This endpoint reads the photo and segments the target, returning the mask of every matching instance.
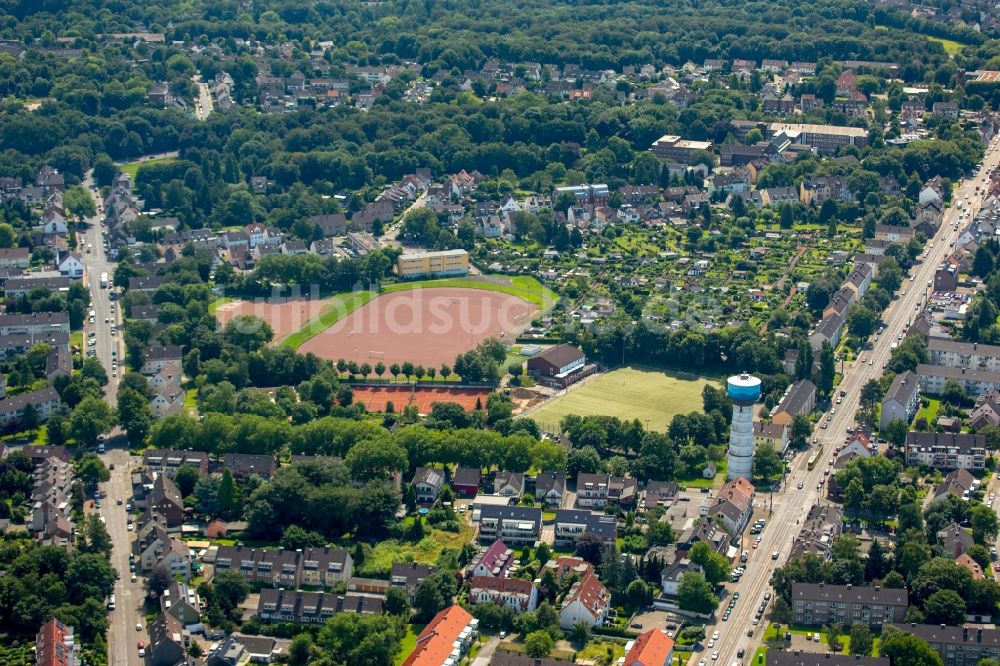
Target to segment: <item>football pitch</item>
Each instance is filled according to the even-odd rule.
[[[527,415],[537,421],[543,430],[558,433],[558,425],[562,418],[569,414],[586,415],[610,415],[625,420],[639,419],[643,426],[656,431],[665,431],[674,415],[702,410],[702,390],[705,385],[718,385],[718,383],[701,378],[683,379],[657,371],[626,367],[590,379],[582,386],[570,389],[568,393]]]

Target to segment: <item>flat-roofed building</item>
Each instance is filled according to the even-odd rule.
[[[699,153],[706,152],[711,153],[713,146],[711,142],[705,141],[687,140],[675,135],[664,135],[653,143],[651,149],[654,155],[663,160],[685,164],[690,164]]]
[[[462,275],[469,274],[469,256],[465,250],[457,249],[437,252],[426,252],[403,254],[397,258],[397,275],[402,278],[409,278],[425,276],[439,276]]]
[[[771,123],[766,125],[766,138],[770,139],[782,135],[793,143],[798,143],[812,147],[821,154],[828,155],[836,154],[839,148],[849,146],[865,147],[868,143],[868,132],[864,128],[841,126],[789,123]]]

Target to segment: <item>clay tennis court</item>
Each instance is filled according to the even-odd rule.
[[[485,408],[490,389],[475,387],[449,387],[394,385],[381,386],[363,385],[355,385],[353,389],[354,402],[363,404],[369,412],[384,412],[387,402],[392,401],[395,411],[401,412],[406,405],[416,405],[420,414],[430,413],[434,402],[449,402],[458,404],[468,411],[476,408],[477,400]]]
[[[312,353],[330,360],[344,359],[374,365],[380,361],[386,364],[409,362],[437,368],[443,363],[453,364],[457,354],[470,350],[483,339],[494,336],[504,342],[513,343],[518,331],[528,326],[537,309],[534,305],[507,294],[479,289],[449,288],[425,288],[382,294],[302,344],[297,350],[301,353]]]
[[[237,316],[252,315],[259,317],[270,325],[274,332],[274,343],[279,342],[293,332],[301,328],[310,321],[320,316],[332,303],[333,299],[309,299],[305,298],[283,299],[268,298],[258,301],[236,300],[222,304],[216,310],[215,315],[223,326]]]

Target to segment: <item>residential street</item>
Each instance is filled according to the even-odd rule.
[[[91,307],[95,312],[94,323],[85,323],[84,338],[84,349],[96,349],[98,358],[107,371],[109,382],[105,389],[105,398],[110,404],[115,404],[118,382],[121,374],[111,368],[114,359],[123,359],[124,348],[120,331],[112,335],[111,330],[113,325],[118,330],[120,319],[120,310],[115,304],[115,312],[111,313],[110,289],[101,289],[100,278],[102,273],[108,273],[109,280],[113,280],[114,263],[109,262],[103,242],[101,221],[103,217],[99,192],[92,191],[92,174],[88,172],[83,184],[91,191],[98,209],[98,215],[87,220],[89,228],[80,238],[81,252],[85,266],[85,274],[84,279],[89,286],[91,298]],[[90,332],[95,332],[96,346],[89,347]]]
[[[204,121],[212,112],[214,107],[208,84],[200,79],[197,75],[193,79],[199,90],[199,95],[195,102],[195,115],[198,120]]]
[[[947,209],[937,235],[927,243],[928,256],[913,268],[914,280],[904,279],[899,296],[882,315],[885,329],[872,349],[863,352],[856,361],[845,365],[843,382],[835,389],[848,392],[833,415],[825,429],[817,428],[814,434],[819,439],[822,452],[813,471],[807,469],[807,458],[818,448],[814,447],[796,456],[783,491],[774,497],[773,513],[767,516],[768,526],[763,530],[762,540],[756,550],[751,550],[751,538],[745,537],[742,549],[753,552],[741,583],[727,585],[728,595],[738,590],[740,597],[727,623],[718,618],[707,626],[709,636],[717,629],[721,635],[714,648],[693,653],[689,663],[693,665],[703,658],[709,662],[713,651],[718,650],[719,656],[716,662],[725,666],[738,662],[737,652],[741,646],[746,648],[744,660],[749,659],[761,642],[762,627],[767,627],[766,621],[753,628],[752,620],[765,592],[770,590],[769,583],[774,569],[784,564],[790,552],[793,538],[801,530],[799,525],[807,510],[824,496],[825,488],[817,489],[817,484],[825,478],[824,471],[834,448],[843,442],[847,428],[854,425],[861,388],[868,380],[880,377],[891,356],[891,346],[903,332],[928,296],[928,281],[933,282],[935,269],[951,251],[949,244],[956,240],[965,224],[960,224],[957,231],[951,227],[961,212],[953,205]],[[964,181],[953,193],[953,203],[969,197],[963,207],[973,218],[981,203],[985,192],[975,193],[975,186],[983,184],[983,177],[998,166],[1000,155],[995,139],[989,146],[981,171],[972,179]],[[777,560],[770,559],[773,551],[780,553]],[[721,601],[723,606],[728,603],[728,596]],[[802,490],[796,489],[799,482],[803,484]],[[758,495],[758,501],[767,497]],[[752,628],[752,637],[746,634]]]
[[[106,464],[115,464],[110,481],[100,486],[107,494],[100,509],[113,544],[111,563],[120,576],[115,586],[116,609],[109,614],[109,666],[140,666],[144,660],[138,656],[137,642],[141,640],[147,645],[149,640],[143,607],[144,595],[141,576],[134,583],[130,582],[129,559],[131,537],[135,534],[127,529],[128,515],[125,508],[131,496],[130,474],[138,459],[132,459],[124,449],[112,449],[102,457]],[[136,623],[142,624],[142,631],[135,631]],[[122,505],[116,504],[120,497]]]

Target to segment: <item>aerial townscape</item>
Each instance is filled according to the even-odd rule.
[[[1000,666],[1000,4],[983,0],[616,0],[422,0],[0,0],[0,666]]]

